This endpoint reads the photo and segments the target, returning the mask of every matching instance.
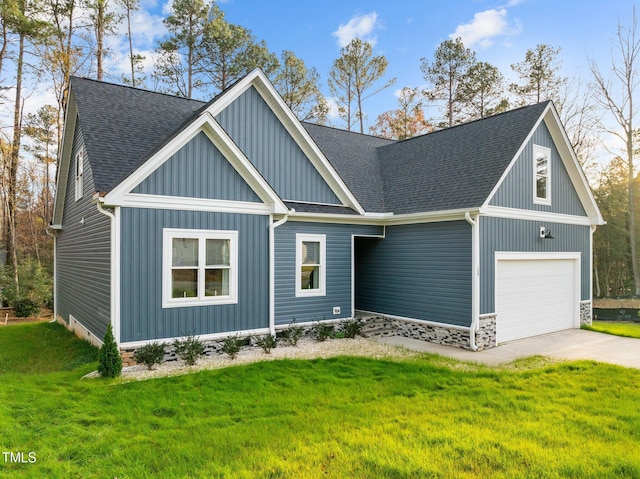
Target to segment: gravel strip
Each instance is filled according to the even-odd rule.
[[[209,356],[200,358],[195,366],[186,366],[183,361],[169,361],[156,366],[150,371],[143,365],[124,367],[122,371],[122,380],[127,381],[141,380],[186,374],[204,370],[218,369],[236,365],[248,364],[256,362],[283,359],[305,359],[328,358],[342,355],[371,357],[375,359],[402,358],[415,357],[418,353],[396,346],[385,344],[369,339],[360,338],[354,339],[331,339],[321,342],[305,338],[300,340],[296,347],[279,345],[269,354],[265,354],[261,348],[243,348],[234,360],[225,355]],[[84,378],[97,377],[99,373],[95,371]]]

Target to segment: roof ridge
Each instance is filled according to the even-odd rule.
[[[358,132],[341,128],[331,125],[325,125],[308,121],[302,121],[302,119],[300,123],[309,125],[316,126],[341,132],[344,133],[348,133],[361,136],[382,140],[388,141],[392,143],[397,143],[398,140],[389,139],[381,136]]]
[[[499,117],[504,115],[511,114],[526,109],[552,103],[552,100],[546,100],[544,101],[519,107],[491,115],[486,117],[476,119],[461,123],[455,125],[412,137],[396,142],[397,143],[405,143],[412,140],[423,138],[427,136],[431,136],[435,134],[450,131],[454,129],[467,126],[476,123]],[[381,146],[386,148],[387,145]]]
[[[152,90],[145,88],[136,87],[134,86],[117,83],[111,81],[99,80],[83,76],[73,75],[69,78],[85,81],[89,81],[95,83],[122,88],[141,92],[154,94],[186,101],[195,102],[204,104],[208,104],[205,101],[191,98],[184,97],[177,95],[169,93]]]

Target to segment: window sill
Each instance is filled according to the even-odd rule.
[[[194,299],[190,298],[185,300],[175,300],[163,302],[163,309],[171,308],[190,307],[205,306],[209,306],[229,304],[237,304],[238,302],[237,298],[227,297],[221,298],[219,297],[215,299],[202,299],[204,300]]]

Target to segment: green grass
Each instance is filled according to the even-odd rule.
[[[640,338],[640,323],[621,322],[599,321],[593,321],[592,326],[583,326],[583,329],[619,336],[635,338]]]
[[[312,361],[288,360],[259,363],[177,377],[127,383],[117,380],[80,380],[81,376],[96,366],[84,352],[87,347],[70,338],[64,351],[32,348],[30,336],[46,345],[41,336],[63,334],[56,325],[40,324],[0,328],[0,346],[13,343],[14,335],[23,338],[7,352],[0,350],[6,365],[31,360],[30,354],[60,364],[62,370],[75,363],[75,369],[44,373],[31,366],[28,371],[0,373],[0,451],[36,452],[36,464],[3,463],[0,456],[0,477],[41,478],[350,478],[640,478],[640,371],[590,362],[546,364],[535,358],[501,369],[460,364],[428,355],[408,362],[345,357]],[[77,359],[59,360],[60,355]]]

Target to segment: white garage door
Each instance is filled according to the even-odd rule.
[[[498,259],[496,265],[496,311],[497,315],[496,334],[498,343],[579,327],[579,261],[575,258],[555,258],[547,259],[533,258],[523,259]]]

